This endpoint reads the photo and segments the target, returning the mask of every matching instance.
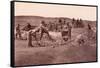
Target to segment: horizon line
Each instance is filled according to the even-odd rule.
[[[67,17],[59,16],[61,17],[51,16],[53,17],[49,16],[45,16],[33,15],[14,15],[17,16],[35,16],[47,18],[65,18],[74,19],[72,18],[77,19],[80,19],[88,21],[98,21],[96,20],[89,20],[81,18],[74,18],[76,17],[69,18],[71,17]]]

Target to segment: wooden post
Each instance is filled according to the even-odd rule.
[[[32,44],[32,39],[31,30],[28,35],[28,47],[33,47]]]

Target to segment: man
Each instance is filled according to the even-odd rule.
[[[20,24],[18,24],[16,28],[16,38],[22,39],[21,38],[21,33],[20,28]]]
[[[68,29],[67,25],[64,25],[61,31],[62,37],[64,41],[68,41]]]
[[[71,26],[69,25],[69,21],[65,26],[64,24],[61,34],[62,32],[62,37],[64,41],[72,40],[71,39]]]
[[[90,24],[86,25],[88,26],[87,31],[87,36],[89,40],[92,38],[93,34],[94,33]]]
[[[38,44],[38,41],[36,37],[36,34],[37,30],[40,30],[36,28],[37,29],[32,29],[32,25],[29,23],[27,23],[27,24],[24,28],[25,31],[28,31],[28,47],[33,47],[32,44],[32,38],[34,37]]]
[[[40,25],[40,30],[41,34],[40,37],[40,41],[42,38],[44,33],[47,34],[48,38],[53,41],[53,40],[49,34],[48,30],[44,21],[42,21]]]
[[[72,28],[70,24],[69,25],[69,21],[67,24],[68,28],[68,34],[70,41],[71,39],[71,30]]]

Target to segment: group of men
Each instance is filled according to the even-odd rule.
[[[39,26],[34,29],[30,28],[33,26],[29,23],[27,23],[27,25],[25,27],[26,31],[29,31],[28,38],[28,45],[29,47],[33,47],[32,44],[32,37],[34,37],[36,41],[38,41],[36,37],[36,32],[40,32],[40,41],[45,33],[46,35],[47,33],[48,38],[52,41],[54,41],[54,39],[52,39],[50,35],[47,27],[46,26],[45,21],[41,21],[41,24]],[[67,40],[71,39],[71,30],[72,26],[71,28],[69,21],[68,23],[63,26],[65,27],[63,27],[61,32],[62,38],[64,41],[69,41]],[[21,34],[20,24],[18,24],[16,28],[16,38],[20,37],[18,38],[21,39],[22,39]]]

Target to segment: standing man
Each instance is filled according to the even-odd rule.
[[[30,23],[26,23],[28,24],[23,28],[23,30],[28,32],[28,47],[33,47],[32,44],[32,30],[31,32],[32,27]]]
[[[87,36],[89,40],[92,38],[93,34],[94,33],[90,24],[86,25],[88,26],[87,31]]]
[[[71,39],[71,30],[72,28],[70,24],[69,25],[69,21],[67,24],[68,28],[68,34],[70,41]]]
[[[20,28],[20,24],[18,24],[16,28],[16,38],[22,39],[21,38],[21,33]]]
[[[34,35],[35,40],[36,39],[36,35],[32,33],[32,25],[30,23],[26,23],[28,24],[24,27],[24,30],[28,31],[28,47],[33,47],[32,42],[32,38]],[[36,41],[37,41],[38,40],[36,40]]]

